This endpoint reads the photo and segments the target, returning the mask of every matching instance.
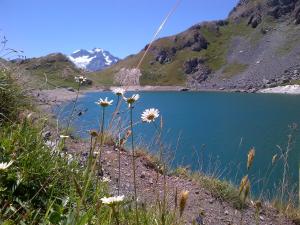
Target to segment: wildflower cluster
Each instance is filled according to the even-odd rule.
[[[129,97],[125,97],[125,90],[122,88],[115,88],[111,90],[115,95],[120,97],[120,95],[127,104],[130,109],[136,101],[137,102],[139,100],[140,96],[139,94],[133,94],[133,95]],[[151,109],[145,109],[141,115],[141,119],[143,123],[144,122],[150,123],[155,121],[155,119],[159,117],[159,110],[154,108],[149,108]],[[109,100],[106,96],[105,99],[100,98],[97,102],[94,102],[98,105],[104,108],[112,105],[113,101],[114,100]]]
[[[76,76],[75,79],[76,82],[80,84],[84,84],[87,80],[87,78],[83,76]]]
[[[124,138],[119,141],[120,146],[119,147],[123,145],[126,141],[129,136],[131,136],[132,156],[133,179],[134,187],[134,199],[135,207],[136,223],[139,224],[139,219],[137,201],[137,193],[136,170],[136,164],[135,160],[136,160],[134,144],[133,131],[133,118],[132,113],[134,108],[133,106],[140,98],[140,94],[133,94],[129,97],[125,97],[125,90],[122,88],[115,88],[111,91],[118,97],[117,104],[114,114],[112,120],[117,113],[117,112],[121,98],[127,104],[130,112],[130,131],[128,131]],[[149,123],[156,121],[154,120],[159,117],[159,110],[154,108],[150,108],[143,111],[141,115],[141,121]],[[101,199],[102,203],[111,206],[114,214],[116,218],[116,221],[118,221],[118,217],[114,207],[116,204],[124,200],[124,195],[119,196],[111,197],[105,197]],[[103,136],[104,122],[105,116],[104,112],[106,107],[111,106],[114,100],[110,100],[106,97],[103,99],[101,98],[95,103],[101,107],[102,107],[102,119],[101,132],[101,136]],[[118,193],[119,195],[120,183],[120,167],[119,169],[119,174],[118,183],[119,181]],[[95,151],[92,153],[99,155],[101,159],[101,151]],[[120,166],[120,149],[119,151],[119,168]],[[105,182],[110,182],[107,180],[102,180]],[[98,136],[95,133],[94,136]],[[186,198],[188,194],[185,194]]]

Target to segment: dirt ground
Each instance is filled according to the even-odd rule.
[[[189,196],[184,214],[184,219],[186,224],[190,224],[197,219],[197,224],[214,225],[236,225],[241,224],[241,212],[243,215],[243,224],[252,225],[256,225],[256,218],[255,208],[249,203],[247,208],[242,211],[236,209],[229,203],[214,198],[210,191],[200,186],[202,185],[191,179],[186,178],[173,175],[174,176],[167,176],[167,190],[168,208],[174,208],[176,188],[178,194],[182,191],[189,191]],[[137,192],[139,200],[149,205],[154,204],[158,196],[163,197],[163,176],[154,169],[146,156],[139,156],[136,161],[137,175]],[[118,151],[112,146],[105,146],[102,157],[104,176],[111,178],[110,186],[112,194],[117,194],[118,190]],[[121,151],[120,169],[121,173],[121,183],[120,194],[124,194],[127,198],[131,198],[134,192],[132,166],[132,155],[126,151]],[[269,205],[263,204],[259,214],[258,220],[260,225],[292,225],[294,223]],[[88,152],[89,148],[88,143],[78,140],[68,142],[68,151],[84,154]]]

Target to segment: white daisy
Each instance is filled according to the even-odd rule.
[[[112,88],[112,92],[116,95],[119,96],[123,96],[125,94],[125,90],[122,88],[114,88],[113,90]]]
[[[103,100],[101,97],[100,100],[98,102],[94,102],[97,104],[103,107],[106,107],[112,105],[113,100],[111,100],[109,101],[107,97]]]
[[[143,122],[148,122],[148,123],[156,121],[154,120],[159,117],[159,110],[154,108],[149,108],[151,109],[147,109],[142,113],[141,118]]]
[[[75,79],[76,82],[81,84],[86,82],[87,78],[83,76],[76,76]]]
[[[12,165],[13,161],[8,162],[10,163],[5,162],[1,162],[0,165],[0,170],[5,170]]]
[[[101,198],[100,200],[101,200],[103,204],[112,205],[123,201],[124,199],[124,195],[120,196],[106,197]]]
[[[134,102],[135,103],[140,97],[140,95],[138,94],[133,94],[132,96],[128,98],[124,97],[124,99],[128,104],[130,108]]]

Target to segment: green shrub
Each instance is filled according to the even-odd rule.
[[[42,215],[46,212],[48,203],[54,199],[61,203],[64,198],[69,198],[72,193],[72,188],[70,188],[70,183],[73,176],[77,176],[80,171],[76,161],[69,162],[60,154],[54,151],[45,145],[40,130],[31,125],[26,120],[21,124],[15,124],[3,127],[0,133],[0,162],[6,162],[13,161],[13,163],[8,169],[0,171],[0,204],[2,207],[0,218],[5,219],[12,218],[16,221],[22,221],[24,217],[29,221],[34,214],[38,220],[38,215]]]
[[[0,124],[6,121],[14,121],[18,118],[19,113],[28,103],[27,99],[23,94],[20,89],[14,82],[9,73],[9,72],[2,70],[0,70]]]

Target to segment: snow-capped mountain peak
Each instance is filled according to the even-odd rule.
[[[118,62],[119,60],[120,59],[114,56],[109,52],[101,48],[95,48],[91,50],[88,50],[82,49],[74,51],[68,58],[78,67],[89,71],[97,71],[101,70]]]

